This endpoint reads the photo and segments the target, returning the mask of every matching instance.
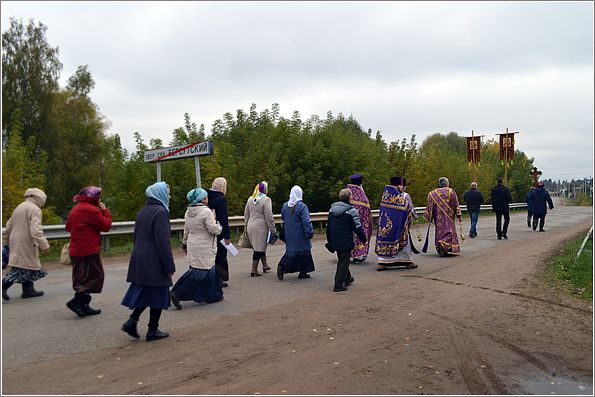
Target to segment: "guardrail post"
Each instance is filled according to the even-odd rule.
[[[103,235],[102,238],[102,249],[105,253],[106,252],[109,250],[110,243],[110,240],[108,235]]]

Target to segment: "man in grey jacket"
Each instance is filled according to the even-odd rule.
[[[326,246],[329,251],[337,253],[338,262],[335,277],[334,292],[346,291],[348,286],[355,281],[349,270],[349,265],[351,253],[354,247],[354,232],[364,245],[367,240],[366,236],[362,228],[357,210],[350,204],[351,192],[349,189],[342,189],[339,193],[339,201],[332,204],[329,213],[326,230],[327,242]]]

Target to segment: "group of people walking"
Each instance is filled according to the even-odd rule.
[[[223,288],[228,287],[229,275],[227,253],[231,243],[226,196],[227,182],[224,177],[214,179],[210,189],[194,188],[187,193],[188,207],[186,211],[182,247],[186,255],[188,270],[173,284],[172,278],[176,270],[170,243],[171,232],[169,211],[170,187],[164,182],[158,182],[145,189],[146,203],[136,216],[133,239],[134,246],[129,263],[127,280],[130,284],[121,303],[133,311],[121,328],[132,337],[139,338],[138,323],[143,312],[149,307],[149,319],[146,340],[151,341],[168,337],[169,333],[159,330],[160,313],[171,306],[180,311],[183,301],[211,303],[223,300]],[[98,315],[102,310],[90,308],[91,294],[101,293],[105,279],[101,257],[101,232],[110,231],[112,222],[110,211],[101,200],[101,188],[89,186],[82,189],[73,199],[75,205],[67,218],[66,229],[71,234],[69,253],[71,259],[74,296],[65,305],[79,317]],[[360,263],[367,260],[373,229],[371,207],[362,184],[363,175],[353,174],[345,188],[340,190],[337,201],[331,205],[328,215],[325,247],[338,256],[333,291],[344,292],[356,281],[349,270],[349,262]],[[2,243],[9,252],[9,270],[2,281],[2,297],[9,301],[8,290],[14,283],[22,283],[22,298],[42,296],[44,292],[35,290],[34,282],[48,275],[39,262],[39,252],[48,253],[49,245],[41,226],[41,210],[46,200],[46,194],[36,187],[25,191],[25,201],[17,206],[7,224]],[[381,198],[375,245],[378,272],[401,265],[409,269],[417,268],[412,255],[420,253],[414,245],[410,230],[413,220],[418,218],[412,199],[406,191],[406,178],[395,175],[384,188]],[[286,274],[298,273],[297,279],[307,279],[316,268],[311,252],[314,233],[307,204],[303,202],[303,190],[297,185],[291,189],[288,201],[282,205],[280,239],[285,242],[285,252],[277,266],[276,273],[279,280],[283,280]],[[428,193],[424,218],[429,222],[422,253],[428,250],[430,224],[435,224],[434,245],[439,256],[458,255],[461,249],[455,220],[461,225],[462,215],[456,192],[450,186],[448,178],[441,177],[437,188]],[[260,181],[245,204],[244,217],[245,232],[253,250],[250,277],[259,277],[271,270],[266,256],[268,244],[274,243],[277,231],[266,181]],[[510,192],[500,177],[491,192],[492,206],[496,214],[496,230],[498,239],[508,239]],[[547,204],[553,209],[551,198],[541,182],[527,194],[528,212],[527,226],[543,231]],[[478,217],[484,198],[474,181],[463,196],[471,217],[470,238],[476,238]]]

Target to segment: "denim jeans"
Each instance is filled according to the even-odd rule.
[[[470,230],[469,231],[469,235],[473,235],[477,234],[476,228],[478,221],[479,214],[479,210],[475,211],[469,211],[470,218],[471,222]]]

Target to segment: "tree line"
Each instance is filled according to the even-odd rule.
[[[447,176],[460,198],[471,182],[476,180],[487,199],[496,179],[504,174],[504,167],[499,158],[498,144],[493,138],[481,143],[481,164],[476,168],[467,162],[465,137],[453,132],[432,134],[419,145],[414,134],[399,141],[386,143],[380,131],[363,128],[354,117],[328,112],[325,117],[312,116],[304,120],[296,110],[290,118],[281,117],[279,104],[258,112],[255,103],[246,111],[242,109],[226,113],[206,133],[204,125],[197,126],[187,112],[166,142],[156,138],[145,143],[140,132],[134,132],[136,148],[130,152],[123,148],[118,134],[108,135],[110,123],[90,97],[95,83],[87,65],[80,66],[63,88],[58,82],[62,67],[58,57],[59,49],[48,44],[45,37],[46,27],[31,20],[26,25],[12,18],[8,30],[2,34],[2,124],[2,204],[4,225],[28,187],[39,187],[49,195],[43,217],[45,224],[63,223],[72,207],[72,197],[84,186],[95,185],[103,188],[103,200],[110,209],[115,221],[133,220],[145,201],[144,189],[156,180],[155,165],[144,163],[144,151],[206,140],[214,140],[215,154],[200,159],[203,187],[207,189],[214,178],[222,176],[228,180],[227,196],[230,215],[242,215],[245,203],[258,181],[267,180],[274,212],[278,214],[293,185],[301,185],[305,200],[312,212],[327,211],[354,172],[364,174],[364,186],[373,208],[378,208],[383,188],[393,174],[407,177],[407,189],[417,206],[425,206],[427,193],[435,187],[440,176]],[[171,186],[171,218],[182,218],[187,205],[186,193],[195,186],[194,160],[187,158],[162,163],[162,179]],[[534,161],[517,149],[508,170],[508,185],[515,201],[523,201],[531,182],[530,172]]]

